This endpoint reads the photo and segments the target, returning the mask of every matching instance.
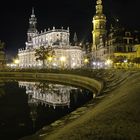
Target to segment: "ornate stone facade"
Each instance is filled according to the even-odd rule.
[[[41,65],[43,65],[41,61],[36,61],[35,52],[36,54],[35,50],[39,48],[40,46],[44,46],[46,49],[49,45],[54,50],[55,54],[51,61],[47,61],[46,59],[45,65],[46,67],[55,68],[80,68],[82,65],[82,59],[83,55],[82,50],[79,46],[71,46],[70,43],[70,35],[69,28],[65,29],[63,29],[63,27],[60,29],[55,29],[55,27],[52,28],[54,29],[50,29],[50,27],[47,31],[46,29],[40,33],[37,31],[36,26],[37,21],[34,12],[34,10],[32,10],[32,14],[30,19],[29,20],[29,28],[27,34],[27,40],[25,49],[19,49],[18,52],[19,62],[20,60],[19,67],[22,68],[38,68],[43,66]]]
[[[105,45],[107,31],[106,28],[106,17],[103,13],[103,9],[102,0],[97,0],[96,11],[96,13],[94,17],[93,18],[93,29],[92,33],[93,39],[92,52],[92,56],[94,60],[94,61],[98,62],[96,61],[105,61],[105,60],[107,57],[108,51],[107,53],[106,43]]]
[[[93,18],[93,33],[92,31],[93,37],[93,46],[92,51],[97,50],[98,48],[99,43],[100,45],[100,40],[102,37],[102,40],[105,44],[106,32],[107,34],[106,27],[106,17],[103,13],[103,11],[102,0],[97,0],[96,11],[96,13],[94,17]]]

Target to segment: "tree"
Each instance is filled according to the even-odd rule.
[[[45,60],[49,57],[53,57],[55,52],[54,51],[51,46],[49,46],[45,48],[44,46],[40,46],[40,48],[35,50],[36,61],[40,60],[41,61],[43,62],[43,69],[45,66]]]
[[[45,82],[40,82],[40,83],[35,85],[37,91],[38,90],[39,90],[41,94],[52,93],[54,92],[54,84],[52,84]]]
[[[0,51],[4,51],[3,50],[5,47],[5,43],[3,41],[2,43],[0,39]]]
[[[4,50],[5,46],[5,43],[0,41],[0,67],[3,67],[5,63],[5,54]]]

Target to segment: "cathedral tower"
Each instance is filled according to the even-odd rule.
[[[36,23],[37,25],[37,20],[34,13],[34,8],[32,8],[32,12],[31,16],[29,20],[29,28],[27,34],[27,38],[28,36],[27,41],[28,43],[32,42],[32,37],[36,35],[37,34]]]
[[[96,5],[96,13],[94,17],[93,18],[93,32],[92,30],[93,42],[92,51],[96,51],[97,50],[101,39],[104,41],[105,44],[106,31],[107,33],[106,28],[106,17],[103,13],[103,9],[102,0],[97,0]]]

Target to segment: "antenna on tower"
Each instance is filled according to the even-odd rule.
[[[34,15],[34,7],[32,7],[32,15]]]

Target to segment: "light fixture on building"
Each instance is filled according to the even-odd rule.
[[[60,59],[61,62],[65,62],[66,59],[65,56],[61,56]]]
[[[18,65],[19,64],[19,60],[17,59],[16,59],[13,61],[15,62],[13,63]]]
[[[51,62],[52,61],[52,57],[50,57],[52,56],[48,57],[48,61]]]
[[[60,59],[62,67],[63,70],[64,68],[64,64],[66,60],[66,57],[65,56],[61,56]]]
[[[111,59],[107,59],[105,63],[105,65],[110,67],[111,65],[112,67],[113,61]]]
[[[125,61],[124,59],[124,63],[127,63],[128,62],[127,58]]]
[[[86,57],[84,60],[84,63],[88,63],[89,61]]]

